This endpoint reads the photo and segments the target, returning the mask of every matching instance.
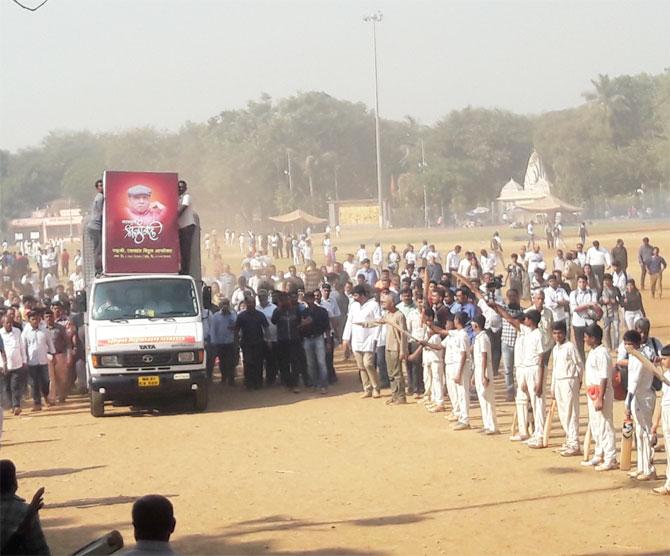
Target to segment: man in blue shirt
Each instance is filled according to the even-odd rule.
[[[221,382],[226,381],[229,386],[234,386],[235,368],[237,357],[237,348],[235,327],[236,321],[236,313],[230,309],[230,299],[224,298],[221,302],[219,311],[212,315],[209,330],[209,341],[214,347],[214,352],[219,356],[219,368],[221,375]]]
[[[376,283],[378,279],[377,273],[374,269],[370,267],[370,260],[366,258],[362,262],[363,267],[357,271],[357,276],[362,275],[365,279],[366,283],[371,287],[374,288]]]
[[[468,321],[466,327],[465,327],[472,343],[474,340],[474,333],[472,329],[471,322],[477,313],[477,307],[469,300],[469,290],[466,288],[457,288],[455,296],[456,300],[451,307],[451,312],[455,315],[462,311],[468,315]]]

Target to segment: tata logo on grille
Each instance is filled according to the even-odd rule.
[[[145,363],[149,363],[153,362],[155,356],[147,354],[142,357],[142,361]]]

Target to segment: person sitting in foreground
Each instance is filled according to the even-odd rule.
[[[146,495],[135,501],[132,510],[132,518],[136,543],[135,548],[125,552],[125,556],[137,556],[163,554],[168,555],[176,554],[172,549],[169,542],[170,537],[176,526],[172,504],[166,497],[159,495]]]

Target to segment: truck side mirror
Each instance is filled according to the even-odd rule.
[[[210,307],[212,302],[212,298],[211,287],[206,285],[204,285],[202,291],[203,308],[208,308]]]
[[[80,290],[75,293],[75,301],[78,312],[87,312],[87,300],[86,291]]]

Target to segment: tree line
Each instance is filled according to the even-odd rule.
[[[0,150],[0,216],[5,222],[59,198],[68,198],[86,209],[93,195],[93,183],[104,169],[176,171],[189,182],[200,212],[208,223],[242,228],[273,214],[299,208],[325,217],[328,200],[377,197],[373,111],[364,104],[340,100],[322,92],[306,92],[276,101],[264,94],[241,109],[224,111],[203,123],[186,123],[175,133],[149,128],[131,129],[120,133],[52,132],[38,146],[13,153]],[[622,205],[647,202],[658,208],[670,191],[670,68],[658,75],[597,76],[584,93],[584,102],[578,107],[536,115],[523,115],[504,110],[469,107],[451,112],[432,125],[421,125],[409,115],[401,120],[381,120],[384,196],[389,200],[394,225],[423,225],[424,194],[433,218],[438,212],[461,213],[478,205],[488,205],[511,177],[522,184],[528,157],[534,147],[541,154],[557,195],[598,215],[605,201],[613,206],[618,198]]]

